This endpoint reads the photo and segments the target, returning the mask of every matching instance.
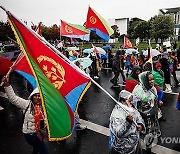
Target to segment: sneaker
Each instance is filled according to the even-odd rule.
[[[114,84],[113,87],[120,87],[120,85],[116,84]]]
[[[180,83],[178,83],[174,86],[176,87],[180,86]]]
[[[98,76],[94,76],[95,79],[99,79],[99,77]]]
[[[76,126],[76,130],[83,130],[87,128],[87,126],[84,126],[80,124],[77,124]]]
[[[171,93],[173,91],[170,89],[166,88],[165,92],[167,93]]]
[[[0,108],[0,110],[3,110],[4,109],[1,105]]]

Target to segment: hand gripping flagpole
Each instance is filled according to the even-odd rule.
[[[88,75],[77,66],[73,63],[64,55],[58,50],[53,46],[46,40],[34,31],[31,29],[12,14],[3,7],[1,5],[0,8],[1,8],[8,14],[10,14],[17,20],[32,33],[39,39],[43,42],[57,54],[60,56],[67,62],[75,69],[82,74],[88,78],[97,86],[103,91],[116,103],[128,114],[129,114],[129,110],[128,112],[125,108],[125,105],[124,105],[119,102],[113,97],[100,85]],[[137,124],[133,119],[133,123],[137,126]]]

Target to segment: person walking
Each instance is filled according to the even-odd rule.
[[[162,68],[161,68],[164,73],[164,77],[165,81],[164,79],[165,87],[165,91],[168,92],[172,92],[171,86],[170,83],[170,72],[168,60],[168,55],[167,48],[165,47],[163,47],[163,53],[162,51],[160,62],[162,66]]]
[[[171,73],[173,76],[175,82],[175,86],[179,86],[179,82],[176,76],[176,73],[178,65],[178,61],[177,56],[175,51],[173,51],[170,58],[171,58],[173,62],[172,65],[172,69]]]
[[[139,83],[139,79],[138,76],[142,71],[141,67],[139,65],[135,65],[132,69],[132,70],[131,74],[129,74],[126,80],[125,89],[126,90],[130,92],[132,92],[135,86]]]
[[[34,89],[34,90],[30,95],[28,99],[28,100],[22,98],[16,95],[12,87],[9,83],[9,76],[4,76],[6,77],[3,77],[2,81],[5,91],[10,102],[15,105],[19,108],[23,110],[23,125],[22,132],[24,133],[25,139],[29,145],[31,145],[33,148],[32,154],[39,154],[37,153],[44,154],[49,154],[47,146],[44,141],[43,141],[46,135],[46,126],[45,119],[43,114],[41,101],[40,94],[38,88]]]
[[[145,138],[151,136],[155,138],[159,137],[161,134],[161,133],[158,120],[158,106],[157,91],[155,87],[154,86],[154,79],[152,74],[150,71],[146,71],[139,74],[139,80],[140,84],[136,85],[132,93],[135,97],[139,99],[139,100],[137,103],[137,108],[145,122],[146,130],[146,134]],[[150,143],[146,143],[146,146],[147,154],[151,154],[151,148],[152,144]]]
[[[121,68],[121,62],[122,50],[118,50],[113,58],[112,65],[112,70],[114,74],[114,76],[110,81],[114,86],[118,86],[118,83],[117,83],[120,73],[121,73],[123,79],[123,83],[125,83],[125,77],[123,72],[123,68]]]
[[[143,152],[142,151],[139,140],[139,133],[145,131],[145,127],[144,122],[140,114],[134,107],[133,102],[133,98],[132,93],[129,92],[125,90],[122,90],[119,95],[119,103],[122,103],[123,106],[127,112],[124,111],[119,104],[116,104],[111,114],[110,118],[110,122],[109,126],[110,130],[110,135],[109,142],[110,154],[140,154]],[[134,120],[137,124],[136,126],[133,122]]]

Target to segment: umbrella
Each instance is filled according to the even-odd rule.
[[[6,58],[0,57],[0,75],[4,75],[7,74],[7,73],[12,65],[12,64],[11,60],[10,60]]]
[[[161,54],[158,50],[154,49],[151,49],[152,54],[152,58],[153,57],[157,56]],[[145,50],[143,53],[144,56],[148,56],[148,50]]]
[[[107,46],[103,46],[102,49],[104,49],[106,51],[111,49],[113,47],[109,45],[105,45]]]
[[[89,54],[93,52],[93,50],[91,49],[85,49],[84,48],[83,53],[85,53]]]
[[[69,47],[66,49],[71,50],[79,51],[80,50],[79,47]]]
[[[139,52],[137,50],[129,48],[130,49],[126,49],[125,52],[126,55],[131,55],[133,53],[138,54]]]
[[[74,63],[79,62],[81,67],[84,69],[88,67],[92,64],[92,60],[90,58],[86,57],[84,58],[78,58],[72,62]]]
[[[105,55],[106,53],[106,52],[103,48],[99,47],[95,47],[101,55]],[[90,48],[93,50],[94,50],[94,48]]]

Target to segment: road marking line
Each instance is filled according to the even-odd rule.
[[[93,123],[92,122],[81,119],[80,120],[80,121],[82,125],[88,127],[86,128],[96,132],[106,136],[109,136],[109,128]],[[159,145],[154,145],[156,146],[152,147],[152,152],[160,154],[180,154],[180,152],[164,147]],[[141,142],[143,142],[142,140]]]

